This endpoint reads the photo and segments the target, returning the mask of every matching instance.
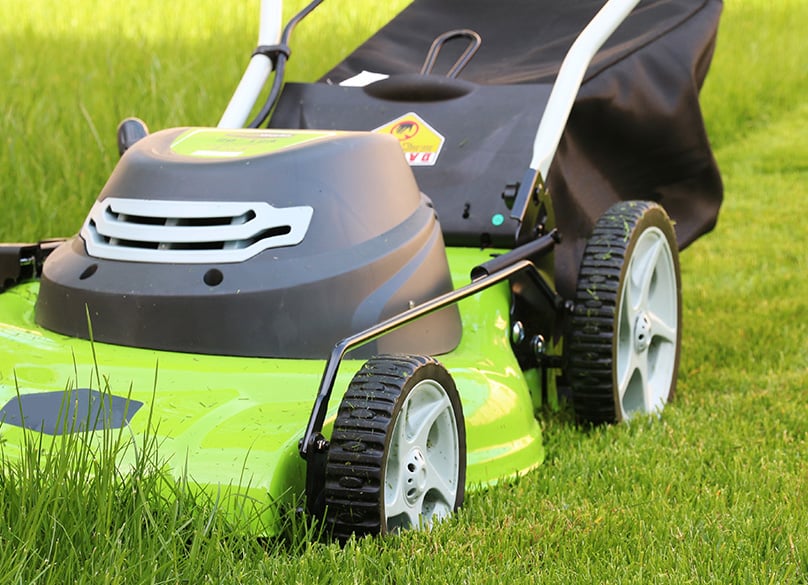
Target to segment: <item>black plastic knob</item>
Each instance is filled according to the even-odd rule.
[[[117,131],[117,140],[119,155],[121,155],[138,141],[147,136],[149,132],[145,122],[135,117],[125,118],[118,126]]]

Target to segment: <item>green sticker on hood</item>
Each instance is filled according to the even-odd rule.
[[[199,128],[186,131],[176,138],[169,148],[176,154],[195,157],[210,158],[236,158],[257,156],[276,152],[314,140],[333,136],[337,133],[332,132],[243,129],[228,130],[209,128]]]

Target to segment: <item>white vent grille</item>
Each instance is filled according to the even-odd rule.
[[[309,206],[276,208],[265,202],[210,202],[107,198],[94,204],[81,231],[89,255],[100,258],[140,262],[173,263],[223,263],[242,262],[269,248],[297,245],[304,239],[313,215],[313,208]]]

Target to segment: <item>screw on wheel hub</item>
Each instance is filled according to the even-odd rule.
[[[643,312],[637,316],[634,327],[634,335],[635,349],[637,353],[641,353],[647,350],[650,345],[650,341],[652,336],[652,328],[650,318]]]

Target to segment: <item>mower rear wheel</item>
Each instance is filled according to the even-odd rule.
[[[578,279],[574,311],[568,341],[568,371],[575,413],[581,421],[596,423],[623,421],[637,414],[648,414],[660,411],[673,396],[679,363],[681,328],[681,296],[678,248],[672,223],[661,206],[651,202],[628,201],[615,204],[598,220],[585,249]]]
[[[370,359],[354,377],[341,403],[335,422],[327,458],[325,491],[326,521],[334,536],[344,540],[353,533],[359,536],[428,527],[455,511],[462,503],[464,496],[466,461],[465,427],[459,396],[450,374],[433,358],[418,356],[381,356]]]

